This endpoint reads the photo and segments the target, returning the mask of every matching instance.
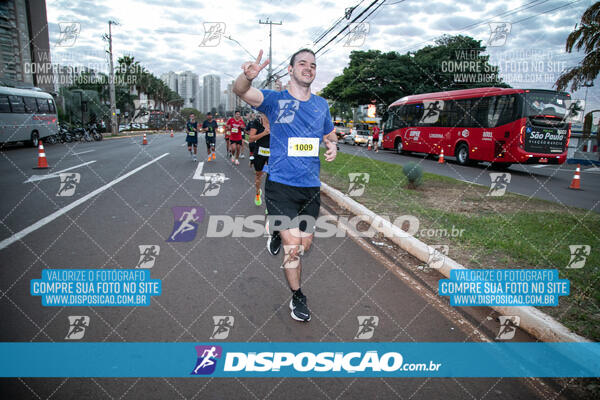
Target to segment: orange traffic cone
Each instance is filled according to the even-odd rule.
[[[148,144],[146,134],[144,133],[143,137],[143,141],[142,145],[146,145]]]
[[[39,141],[38,150],[38,165],[35,169],[44,169],[49,168],[47,161],[45,152],[43,144],[41,140]]]
[[[438,163],[443,164],[444,162],[444,153],[442,148],[440,155],[439,156]]]
[[[368,149],[366,150],[371,151],[372,149],[372,140],[373,139],[369,138],[368,143]]]
[[[174,137],[173,129],[171,129],[170,137]]]
[[[580,185],[580,164],[577,164],[577,168],[576,168],[572,182],[570,186],[569,187],[570,189],[574,189],[581,190]]]

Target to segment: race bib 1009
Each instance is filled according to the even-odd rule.
[[[317,157],[319,153],[319,138],[292,137],[288,139],[288,156],[297,157]]]
[[[270,148],[259,147],[258,154],[261,156],[269,157],[270,155]]]

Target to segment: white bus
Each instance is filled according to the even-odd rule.
[[[42,91],[4,87],[0,87],[0,143],[17,142],[25,142],[33,146],[37,147],[40,139],[43,139],[48,136],[55,135],[58,131],[58,118],[55,103],[51,95]]]

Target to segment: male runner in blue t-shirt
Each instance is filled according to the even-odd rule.
[[[310,87],[316,76],[316,64],[314,52],[308,49],[301,49],[292,56],[288,68],[290,79],[289,89],[282,92],[267,90],[259,90],[251,86],[252,81],[269,62],[268,60],[261,64],[262,49],[255,62],[247,62],[242,65],[243,72],[236,80],[233,89],[236,95],[256,109],[266,115],[270,124],[270,154],[267,179],[265,185],[265,197],[271,232],[280,231],[279,235],[269,236],[268,248],[271,254],[277,254],[282,241],[284,248],[284,257],[283,266],[286,278],[293,295],[290,304],[292,318],[299,321],[310,321],[310,314],[306,300],[300,288],[301,280],[301,267],[300,256],[309,249],[313,239],[314,223],[318,216],[320,205],[320,170],[319,147],[322,140],[326,146],[325,159],[329,162],[333,161],[337,154],[336,146],[337,138],[326,100],[311,93]]]

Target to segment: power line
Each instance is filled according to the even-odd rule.
[[[571,5],[580,1],[582,0],[576,0],[562,6],[557,7],[546,11],[535,15],[530,17],[528,17],[512,23],[513,25],[530,19],[534,17],[548,13]]]
[[[328,45],[333,41],[347,29],[350,25],[358,20],[365,13],[380,0],[375,0],[370,4],[356,17],[346,26],[342,29],[333,37],[325,44],[315,51],[315,55],[316,54]],[[378,8],[385,3],[385,0],[374,9],[370,14],[365,17],[362,22]],[[274,73],[274,77],[285,69],[283,67]],[[279,79],[286,76],[287,72],[281,76],[276,77]]]
[[[345,27],[326,43],[318,49],[315,53],[316,54],[334,40],[343,32],[348,28],[350,24],[355,22],[366,12],[373,6],[378,2],[378,0],[374,0],[371,4],[356,17]]]
[[[348,17],[348,12],[350,9],[350,14],[365,1],[361,0],[358,4],[345,10],[346,12],[345,16],[338,19],[325,33],[321,34],[318,38],[313,41],[313,46],[315,45],[326,37],[328,33],[332,31],[347,15]],[[287,67],[279,68],[284,64],[286,64],[293,53],[292,53],[274,68],[278,70],[273,74],[276,75],[284,70]],[[278,78],[283,77],[288,74],[285,74]]]
[[[479,26],[487,23],[499,17],[507,16],[542,4],[550,0],[544,0],[540,2],[542,0],[535,0],[515,8],[496,15],[481,22],[474,23],[463,27],[458,29],[459,32],[465,31]],[[397,52],[401,52],[412,49],[416,46],[430,42],[438,37],[436,36],[410,46],[399,49]],[[538,4],[532,4],[536,2]]]

